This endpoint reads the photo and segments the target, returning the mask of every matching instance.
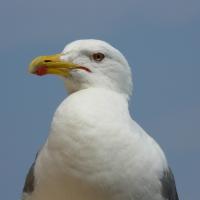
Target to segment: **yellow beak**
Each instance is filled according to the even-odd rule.
[[[62,76],[67,77],[70,75],[70,70],[75,69],[80,67],[76,64],[65,61],[61,59],[61,56],[64,54],[54,54],[56,55],[45,56],[41,56],[37,57],[30,63],[29,68],[29,72],[40,76],[48,74],[53,74]]]

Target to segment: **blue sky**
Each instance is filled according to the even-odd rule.
[[[27,67],[32,58],[38,55],[52,54],[61,51],[65,45],[73,40],[84,38],[96,38],[106,40],[120,50],[127,58],[132,68],[134,83],[134,94],[130,104],[132,115],[137,122],[158,141],[164,150],[175,175],[180,199],[185,200],[198,199],[199,188],[200,150],[200,96],[199,92],[200,80],[200,61],[199,57],[200,47],[200,0],[170,0],[166,1],[160,0],[130,0],[118,1],[114,0],[106,1],[87,0],[83,1],[79,0],[53,0],[36,0],[32,1],[22,0],[14,1],[1,1],[0,13],[1,35],[0,39],[1,71],[0,87],[1,91],[0,118],[1,122],[0,131],[1,136],[0,153],[1,160],[0,169],[0,180],[1,196],[3,200],[19,199],[27,171],[34,158],[35,154],[44,142],[47,136],[51,119],[56,108],[66,96],[62,81],[53,76],[39,77],[28,75]]]

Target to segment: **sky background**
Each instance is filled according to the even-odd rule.
[[[27,171],[33,160],[37,151],[44,142],[48,134],[50,124],[54,111],[62,100],[67,96],[62,81],[53,76],[40,77],[29,75],[27,71],[28,64],[35,56],[56,53],[61,51],[67,43],[77,39],[94,38],[105,40],[120,50],[126,57],[133,70],[134,88],[134,94],[130,104],[131,112],[137,122],[158,141],[164,150],[175,175],[178,192],[181,200],[199,200],[200,156],[200,39],[200,0],[125,0],[121,1],[117,0],[72,0],[36,0],[32,1],[22,0],[13,1],[9,0],[0,0],[0,60],[1,64],[0,95],[0,176],[0,194],[2,200],[19,200]]]

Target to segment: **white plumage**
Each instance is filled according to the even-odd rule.
[[[89,68],[92,73],[79,69],[74,69],[70,71],[70,76],[64,77],[65,84],[70,94],[61,104],[56,111],[54,115],[49,136],[43,147],[40,151],[25,184],[23,196],[24,200],[167,200],[178,200],[173,177],[168,167],[166,159],[159,145],[131,118],[128,108],[128,100],[131,93],[132,85],[130,68],[126,60],[120,52],[103,41],[95,40],[80,40],[69,44],[64,50],[60,59],[63,61],[71,62]],[[102,53],[105,57],[100,61],[95,61],[92,55],[96,53]],[[31,189],[26,185],[31,183]],[[31,174],[33,181],[30,181]]]

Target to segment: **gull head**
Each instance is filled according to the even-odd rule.
[[[79,40],[69,43],[64,49],[61,53],[48,56],[41,56],[37,57],[30,63],[29,67],[29,71],[34,74],[42,76],[48,74],[53,74],[58,75],[63,78],[67,89],[69,93],[73,93],[82,89],[92,88],[103,88],[121,93],[128,97],[132,94],[132,81],[131,70],[127,61],[120,51],[104,41],[91,39],[86,40]]]

